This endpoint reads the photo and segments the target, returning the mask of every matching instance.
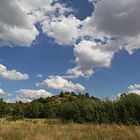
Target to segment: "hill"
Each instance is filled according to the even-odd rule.
[[[66,92],[64,93],[62,92],[58,95],[46,98],[40,98],[29,103],[24,103],[20,101],[12,104],[4,102],[1,98],[0,103],[0,116],[12,119],[33,118],[45,118],[58,119],[65,122],[90,123],[99,123],[97,124],[105,123],[112,124],[110,123],[125,124],[140,124],[140,96],[136,94],[133,93],[129,94],[122,94],[118,99],[114,100],[101,100],[95,97],[89,95],[88,93],[84,94],[79,94]]]

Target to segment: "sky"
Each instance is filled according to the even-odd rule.
[[[9,0],[0,0],[0,97],[9,102],[21,101],[25,102],[29,102],[40,97],[44,98],[58,94],[62,91],[88,93],[91,95],[102,99],[107,97],[112,98],[123,92],[134,92],[140,95],[140,13],[140,0],[119,0],[115,1],[111,0],[35,0],[13,0],[9,2]]]

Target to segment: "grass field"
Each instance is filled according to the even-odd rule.
[[[42,120],[38,119],[34,120],[26,120],[12,121],[8,121],[4,119],[0,119],[0,140],[140,140],[140,126],[133,126],[113,125],[102,125],[82,124],[76,124],[72,123],[68,124],[64,124],[54,120]]]

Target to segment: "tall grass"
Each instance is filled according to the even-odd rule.
[[[12,121],[8,121],[4,119],[0,119],[0,140],[140,140],[140,126],[133,126],[113,125],[103,125],[83,124],[73,124],[75,123],[64,124],[56,120],[42,120],[38,119],[34,120],[26,120]]]

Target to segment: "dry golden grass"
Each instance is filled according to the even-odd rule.
[[[113,125],[102,125],[82,124],[76,124],[72,123],[68,124],[63,124],[58,121],[46,120],[42,120],[38,119],[34,120],[29,120],[9,121],[4,120],[6,119],[1,119],[0,122],[0,140],[140,140],[140,126],[133,126]]]

